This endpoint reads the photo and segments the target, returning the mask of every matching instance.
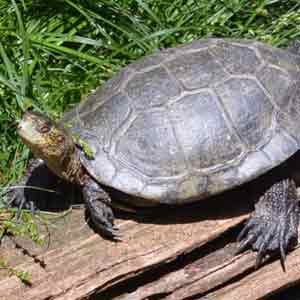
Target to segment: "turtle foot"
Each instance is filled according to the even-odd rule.
[[[254,250],[258,251],[255,267],[257,268],[262,262],[267,253],[279,253],[283,270],[285,270],[285,261],[287,251],[297,245],[298,241],[299,207],[299,203],[297,197],[297,191],[294,181],[288,179],[279,182],[270,187],[259,200],[255,206],[255,210],[238,237],[240,244],[237,252],[240,253],[251,246]]]
[[[83,196],[86,203],[87,208],[96,231],[111,239],[117,240],[121,240],[121,235],[118,229],[114,224],[114,215],[110,205],[111,201],[110,197],[97,182],[90,178],[87,181],[83,189]]]
[[[24,194],[24,192],[23,188],[18,188],[16,189],[12,189],[8,194],[8,200],[6,204],[6,208],[16,207],[16,219],[19,220],[21,215],[22,210],[25,209],[31,211],[32,215],[36,213],[37,209],[33,201],[27,200]]]
[[[100,200],[96,199],[98,200],[88,201],[87,202],[87,207],[89,211],[90,217],[96,230],[103,234],[105,236],[112,239],[117,240],[121,240],[121,235],[118,228],[113,224],[114,218],[113,212],[110,206]]]

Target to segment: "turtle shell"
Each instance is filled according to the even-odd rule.
[[[288,51],[275,48],[262,43],[248,40],[204,39],[179,47],[161,51],[137,61],[122,70],[102,87],[75,108],[65,115],[62,122],[71,124],[71,131],[89,143],[95,154],[95,158],[91,160],[83,156],[82,161],[89,173],[99,182],[140,199],[146,199],[145,203],[164,203],[179,204],[199,200],[244,183],[264,173],[287,159],[299,149],[300,135],[300,93],[299,75],[300,57]]]

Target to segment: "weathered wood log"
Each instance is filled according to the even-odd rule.
[[[287,258],[287,272],[284,273],[278,260],[265,265],[254,271],[255,254],[251,250],[235,257],[234,252],[236,248],[234,229],[248,217],[253,205],[245,193],[232,192],[203,203],[184,208],[174,209],[161,209],[159,215],[150,217],[143,216],[126,218],[122,216],[118,223],[124,236],[122,242],[113,242],[102,238],[93,232],[85,223],[82,210],[74,212],[69,220],[53,232],[49,249],[42,251],[35,248],[27,250],[37,256],[34,258],[22,254],[20,249],[13,250],[10,244],[1,248],[1,256],[6,256],[16,268],[31,272],[32,286],[26,286],[15,277],[8,277],[4,272],[0,273],[0,299],[48,300],[85,299],[138,300],[161,299],[169,300],[186,299],[200,300],[205,299],[230,300],[234,299],[253,300],[263,299],[267,295],[300,281],[300,273],[297,268],[300,262],[300,251],[294,250]],[[29,247],[25,242],[24,247]]]
[[[300,263],[300,253],[298,247],[289,255],[286,263],[287,271],[284,272],[278,259],[271,263],[267,263],[263,266],[256,270],[254,268],[256,255],[253,251],[248,251],[235,257],[236,243],[230,243],[225,247],[217,250],[187,265],[181,269],[171,272],[156,280],[140,287],[133,292],[114,298],[116,300],[139,300],[154,299],[155,296],[161,295],[164,300],[190,299],[197,300],[252,300],[265,299],[266,296],[273,294],[295,284],[300,281],[299,265]]]
[[[278,260],[268,264],[263,267],[248,274],[239,280],[231,282],[224,287],[217,290],[207,295],[205,299],[223,300],[241,300],[239,299],[248,300],[254,300],[261,299],[274,293],[284,289],[300,281],[300,274],[299,270],[300,260],[300,256],[299,247],[288,256],[286,267],[288,268],[284,273]],[[248,271],[249,267],[248,261],[253,261],[253,255],[249,254],[243,254],[242,258],[248,266]],[[197,297],[193,298],[196,300],[204,299],[203,297]],[[236,261],[235,265],[245,265]]]
[[[22,299],[26,300],[65,299],[84,299],[97,292],[102,292],[120,283],[175,260],[179,256],[188,253],[214,239],[229,229],[243,221],[247,216],[244,203],[236,204],[231,207],[229,218],[224,215],[224,210],[208,209],[203,210],[199,207],[202,217],[195,218],[196,207],[191,210],[178,209],[173,215],[168,209],[155,219],[151,218],[149,222],[140,223],[136,220],[121,220],[119,225],[124,235],[123,242],[114,242],[105,240],[96,234],[92,234],[86,229],[83,235],[79,235],[80,230],[84,225],[84,218],[78,215],[78,220],[74,228],[64,229],[65,235],[60,233],[61,246],[59,241],[55,241],[55,247],[37,256],[45,265],[44,269],[40,264],[34,262],[29,258],[27,262],[22,264],[17,264],[17,268],[31,272],[32,286],[26,286],[14,277],[4,277],[0,282],[0,299]],[[68,240],[73,234],[73,239]]]

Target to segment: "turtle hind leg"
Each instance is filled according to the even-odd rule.
[[[21,213],[23,209],[30,210],[34,214],[37,209],[35,202],[31,200],[31,195],[28,196],[27,194],[32,194],[32,189],[30,193],[30,189],[26,190],[27,185],[39,188],[41,188],[40,194],[42,194],[42,190],[43,186],[39,186],[39,184],[36,180],[36,173],[43,173],[41,175],[45,175],[44,168],[45,170],[46,166],[42,160],[38,159],[30,160],[27,170],[26,174],[14,185],[10,186],[8,190],[7,197],[6,207],[17,207],[16,215],[16,219],[19,220]]]
[[[83,187],[83,197],[85,201],[88,212],[95,228],[100,233],[109,238],[117,240],[121,240],[121,236],[116,226],[114,226],[114,217],[113,212],[111,208],[111,200],[109,194],[96,182],[92,178],[88,179]]]
[[[237,253],[241,252],[250,246],[255,250],[258,251],[256,262],[256,268],[261,264],[263,258],[267,252],[277,252],[280,254],[282,267],[285,269],[284,264],[287,250],[291,248],[297,244],[298,235],[299,213],[300,213],[296,187],[294,181],[287,179],[276,183],[268,189],[255,205],[255,210],[238,237],[240,243]]]

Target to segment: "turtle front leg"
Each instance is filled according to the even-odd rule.
[[[107,192],[103,190],[103,188],[96,182],[92,178],[88,179],[83,187],[83,196],[92,221],[98,230],[106,236],[113,239],[120,239],[120,234],[116,226],[114,226],[114,217],[113,212],[110,205],[111,203],[111,199]]]
[[[255,210],[237,239],[240,243],[238,251],[239,253],[250,246],[254,249],[258,251],[256,262],[256,268],[261,264],[263,258],[267,252],[279,252],[280,254],[282,267],[285,269],[284,264],[287,250],[297,245],[298,241],[299,209],[299,200],[298,200],[296,187],[294,181],[287,179],[288,180],[283,180],[275,184],[268,189],[255,205]]]

